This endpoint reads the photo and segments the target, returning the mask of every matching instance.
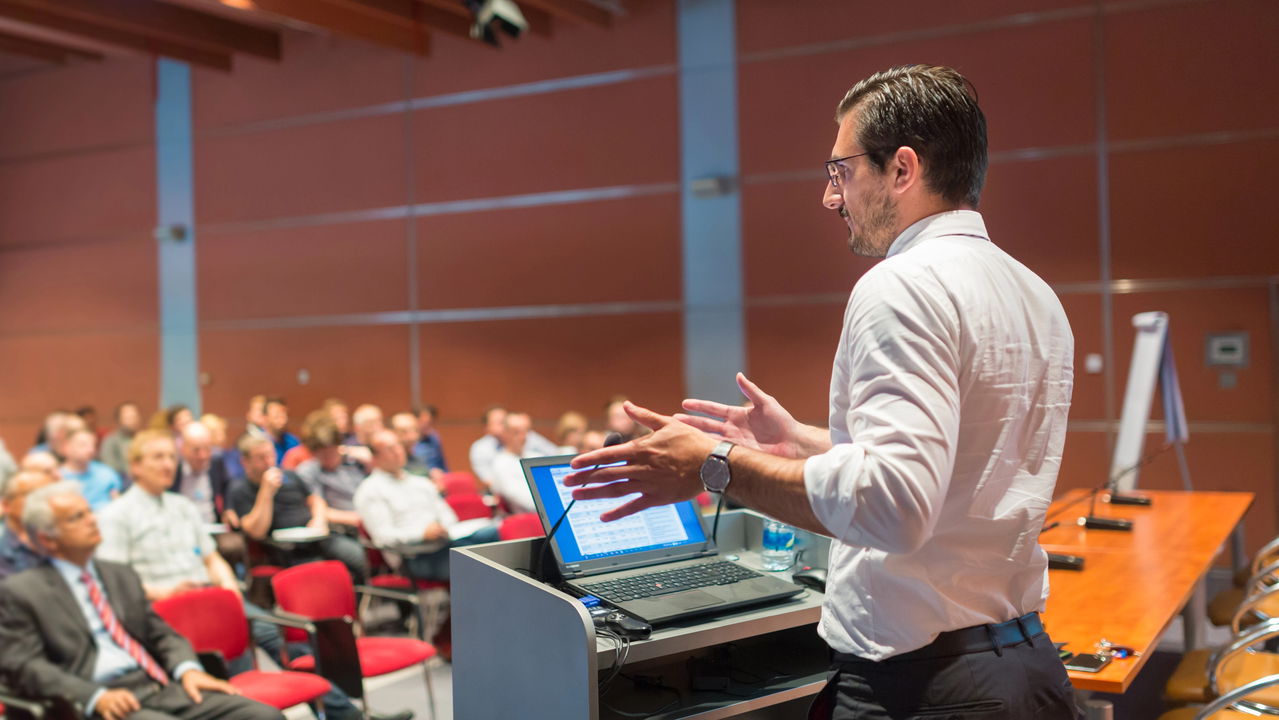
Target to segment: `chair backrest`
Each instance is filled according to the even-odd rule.
[[[543,537],[544,533],[539,517],[536,513],[522,513],[509,516],[504,519],[499,527],[499,536],[501,540],[509,540],[525,538]]]
[[[330,561],[306,563],[282,570],[271,578],[277,605],[283,610],[312,619],[336,618],[346,616],[355,617],[356,611],[354,588],[349,572],[340,561]]]
[[[474,492],[469,493],[452,493],[445,496],[445,500],[453,510],[459,520],[465,520],[477,518],[486,518],[492,516],[492,509],[484,501],[483,496]]]
[[[157,614],[191,643],[196,652],[219,652],[227,662],[239,657],[248,649],[249,630],[241,599],[230,590],[219,587],[206,587],[183,592],[155,602],[152,607]]]
[[[480,487],[475,477],[472,473],[461,471],[445,473],[440,482],[442,488],[442,492],[447,496],[457,493],[462,494],[470,494],[480,492]]]

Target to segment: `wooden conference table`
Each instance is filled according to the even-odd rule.
[[[1067,642],[1066,649],[1075,652],[1094,652],[1094,645],[1103,638],[1141,652],[1139,657],[1114,660],[1098,673],[1068,672],[1076,689],[1124,693],[1152,653],[1168,624],[1197,593],[1201,581],[1253,502],[1254,494],[1238,492],[1141,491],[1153,501],[1152,506],[1125,506],[1096,502],[1096,516],[1132,519],[1134,527],[1130,532],[1082,528],[1076,520],[1089,512],[1088,492],[1076,489],[1051,505],[1045,526],[1058,521],[1062,524],[1040,534],[1040,543],[1047,551],[1085,557],[1083,571],[1049,570],[1050,593],[1043,622],[1055,642]]]

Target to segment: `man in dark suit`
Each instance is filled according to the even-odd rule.
[[[139,720],[240,718],[256,720],[281,720],[279,711],[239,696],[234,687],[201,671],[191,646],[149,608],[139,576],[126,565],[95,561],[91,558],[101,539],[93,512],[74,484],[62,482],[41,489],[28,496],[22,517],[29,536],[49,561],[5,580],[0,586],[0,675],[19,695],[36,699],[58,698],[71,702],[83,716],[117,720],[127,717]]]

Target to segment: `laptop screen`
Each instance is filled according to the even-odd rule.
[[[606,523],[598,518],[604,512],[639,496],[635,494],[622,497],[594,500],[579,500],[562,523],[552,539],[562,564],[567,565],[613,558],[622,561],[632,555],[654,551],[702,550],[706,545],[706,538],[696,506],[690,501],[650,508],[622,519]],[[573,471],[569,466],[572,455],[553,458],[539,458],[524,462],[526,475],[547,528],[560,518],[565,508],[572,500],[572,488],[566,488],[562,483],[563,478]]]

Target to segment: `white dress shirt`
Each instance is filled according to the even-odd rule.
[[[502,499],[512,513],[527,513],[536,511],[533,498],[520,463],[521,456],[515,454],[504,448],[499,451],[492,464],[493,479],[490,486],[491,491]],[[537,457],[541,455],[531,455],[526,452],[522,457]]]
[[[887,257],[859,280],[849,299],[832,375],[830,406],[831,450],[806,460],[804,478],[812,510],[832,535],[827,591],[819,633],[837,651],[879,660],[925,646],[943,631],[1008,620],[1043,607],[1047,594],[1047,557],[1036,541],[1059,471],[1073,380],[1073,337],[1058,297],[1040,278],[989,241],[980,213],[956,210],[928,217],[910,226],[892,244]]]
[[[403,544],[424,544],[423,536],[428,526],[435,522],[447,529],[458,522],[456,514],[441,496],[433,482],[421,476],[403,472],[397,477],[377,468],[361,483],[354,496],[355,508],[375,545],[382,547]],[[436,544],[442,547],[448,538]]]

